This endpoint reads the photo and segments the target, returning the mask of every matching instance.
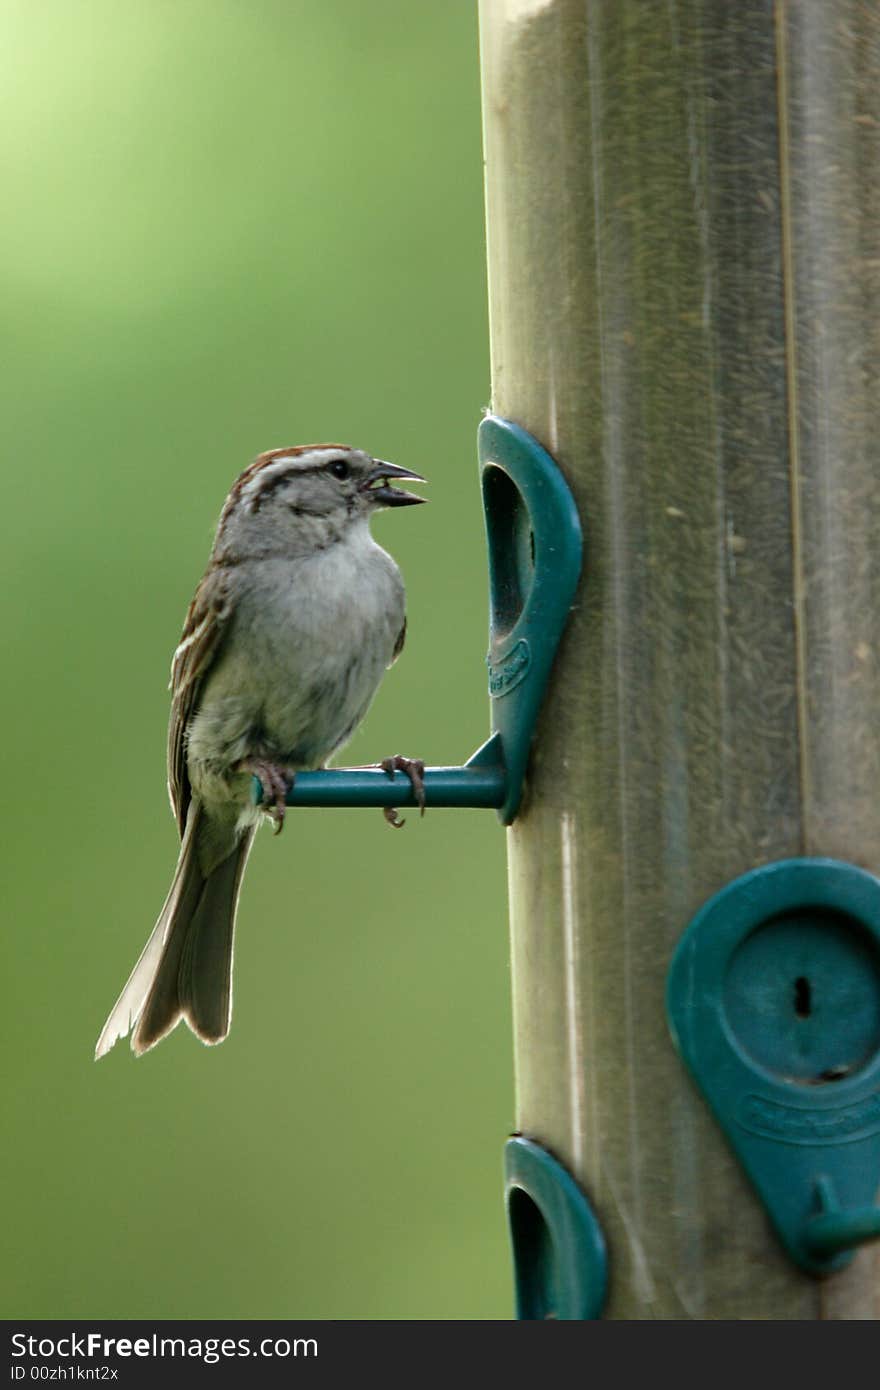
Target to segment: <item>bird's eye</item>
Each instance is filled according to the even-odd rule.
[[[329,465],[329,470],[337,480],[346,480],[350,475],[350,468],[348,463],[344,460],[339,459]]]

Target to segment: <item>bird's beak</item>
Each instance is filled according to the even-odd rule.
[[[417,494],[386,485],[387,479],[409,479],[421,482],[427,481],[422,476],[412,471],[378,459],[373,459],[375,466],[366,476],[360,486],[375,505],[387,507],[411,505],[425,502],[429,499]]]

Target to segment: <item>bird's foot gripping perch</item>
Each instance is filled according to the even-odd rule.
[[[267,760],[257,759],[248,759],[241,763],[238,770],[251,773],[259,779],[263,793],[262,807],[275,823],[275,835],[280,834],[284,824],[288,795],[294,784],[295,774],[292,770]]]
[[[426,803],[424,782],[425,764],[421,759],[410,759],[398,754],[387,758],[377,765],[392,779],[396,770],[402,772],[409,778],[415,799],[420,811],[420,815],[424,816]],[[385,819],[393,828],[402,828],[406,821],[399,816],[397,809],[391,806],[382,808]]]

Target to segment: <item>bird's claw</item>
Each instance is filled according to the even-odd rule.
[[[410,759],[398,754],[383,760],[378,766],[389,776],[393,778],[395,771],[401,771],[409,778],[415,799],[422,816],[425,812],[426,803],[424,782],[425,762],[419,759]],[[382,812],[388,824],[395,828],[402,828],[406,821],[400,817],[395,807],[385,807]]]
[[[266,760],[250,760],[240,765],[240,770],[249,772],[259,778],[263,791],[262,808],[275,823],[274,835],[279,835],[283,829],[287,804],[287,797],[294,784],[295,775],[291,770]]]

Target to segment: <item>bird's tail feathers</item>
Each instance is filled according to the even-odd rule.
[[[105,1056],[119,1038],[134,1030],[131,1047],[139,1056],[167,1035],[182,1018],[204,1043],[214,1044],[226,1037],[231,1019],[234,922],[241,881],[256,827],[230,837],[230,853],[205,876],[200,866],[197,844],[204,811],[196,800],[191,803],[174,878],[158,921],[99,1037],[95,1057]]]

